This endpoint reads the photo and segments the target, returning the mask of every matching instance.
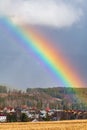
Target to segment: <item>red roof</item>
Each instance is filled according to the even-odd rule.
[[[50,111],[50,108],[48,107],[47,106],[46,111]]]

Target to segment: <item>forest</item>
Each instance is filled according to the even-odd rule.
[[[72,110],[87,110],[87,99],[86,101],[87,95],[87,88],[73,88],[75,89],[68,87],[64,87],[42,88],[27,88],[24,92],[23,90],[11,89],[10,90],[8,86],[2,86],[1,84],[0,89],[0,107],[10,106],[15,107],[25,105],[29,107],[35,107],[39,109],[45,109],[48,105],[51,109],[55,109]]]

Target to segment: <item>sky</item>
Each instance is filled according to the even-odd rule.
[[[1,22],[3,17],[7,17],[12,20],[15,25],[20,25],[21,21],[26,25],[32,26],[44,36],[52,42],[55,47],[61,50],[64,55],[69,61],[69,62],[75,69],[80,76],[82,81],[86,86],[87,82],[87,43],[86,45],[87,39],[87,35],[86,37],[87,31],[87,6],[86,8],[87,3],[86,0],[0,0],[0,84],[20,89],[25,89],[29,87],[55,87],[59,86],[63,87],[64,85],[60,79],[55,80],[55,77],[53,77],[52,73],[48,73],[48,71],[44,67],[40,65],[40,61],[39,61],[33,57],[28,53],[26,51],[20,44],[13,44],[11,40],[7,38],[6,34],[4,34],[3,30],[1,27]]]

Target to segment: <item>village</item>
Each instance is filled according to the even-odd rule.
[[[40,109],[42,110],[39,110],[39,109],[32,107],[22,106],[20,107],[18,106],[14,108],[12,107],[8,107],[0,108],[0,122],[4,122],[2,123],[7,122],[31,122],[46,121],[53,121],[68,120],[83,119],[87,119],[87,111],[75,110],[67,110],[51,109],[47,107],[45,110]]]

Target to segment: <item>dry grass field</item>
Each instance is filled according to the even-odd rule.
[[[51,122],[43,122],[29,123],[0,123],[0,130],[87,130],[87,120],[75,120],[73,121],[65,121]]]

